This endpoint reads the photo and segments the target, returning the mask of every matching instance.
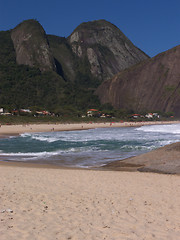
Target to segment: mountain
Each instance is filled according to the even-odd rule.
[[[57,112],[66,110],[70,112],[84,110],[90,107],[92,108],[99,107],[100,103],[97,96],[94,95],[96,88],[105,80],[110,78],[120,71],[149,58],[146,54],[132,44],[118,28],[112,24],[104,20],[94,21],[80,24],[68,38],[51,35],[47,35],[39,22],[32,19],[24,21],[11,30],[0,32],[0,105],[9,108],[22,108],[34,106],[41,108],[47,108]]]
[[[58,72],[63,75],[66,80],[74,81],[75,80],[83,84],[86,82],[90,82],[90,84],[94,85],[94,81],[98,83],[110,78],[121,70],[126,68],[148,58],[149,58],[146,54],[132,44],[132,43],[116,26],[104,20],[99,20],[97,21],[87,22],[79,25],[67,39],[52,35],[48,35],[48,39],[53,55],[55,59],[57,68],[61,71]]]
[[[51,70],[55,70],[56,68],[54,60],[48,43],[46,34],[44,30],[40,24],[35,20],[27,20],[21,23],[11,31],[11,36],[14,46],[16,53],[16,61],[18,64],[22,64],[27,65],[32,67],[35,66],[40,68],[40,70],[44,71]]]
[[[148,58],[146,54],[136,47],[133,44],[116,26],[104,20],[95,21],[84,23],[78,26],[68,38],[68,42],[70,43],[73,53],[81,59],[86,59],[89,64],[91,74],[95,77],[101,80],[104,80],[109,78],[120,71]]]
[[[180,116],[180,67],[180,45],[158,55],[151,59],[149,59],[120,72],[111,79],[103,82],[99,87],[96,92],[99,97],[102,104],[111,103],[115,108],[120,109],[125,109],[132,110],[135,112],[159,111],[166,112],[174,112],[176,116]]]

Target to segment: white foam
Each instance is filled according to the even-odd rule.
[[[29,133],[24,133],[19,135],[22,137],[29,137],[33,134]]]
[[[180,124],[171,124],[169,125],[159,125],[143,126],[135,129],[138,131],[151,132],[169,133],[176,134],[180,134]]]
[[[47,136],[42,136],[32,135],[31,138],[39,141],[49,142],[49,143],[58,141],[59,139]]]
[[[9,156],[30,157],[47,157],[59,155],[64,154],[75,153],[86,152],[99,151],[103,151],[98,149],[100,148],[89,146],[87,147],[83,147],[69,148],[64,150],[60,150],[49,152],[45,151],[41,152],[25,152],[27,153],[17,152],[5,153],[1,150],[0,149],[1,156]]]
[[[105,141],[103,140],[109,141],[127,139],[127,137],[132,138],[132,135],[122,128],[118,129],[102,129],[98,128],[100,129],[92,129],[81,131],[77,131],[59,132],[39,133],[27,133],[21,134],[21,137],[27,138],[29,137],[32,139],[39,141],[52,143],[57,141],[72,142],[81,142],[100,141]]]

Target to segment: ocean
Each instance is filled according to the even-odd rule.
[[[89,168],[102,166],[110,162],[123,159],[134,156],[139,155],[168,144],[180,141],[180,124],[173,124],[169,125],[153,125],[137,127],[111,128],[100,128],[87,130],[54,132],[36,133],[26,133],[8,138],[0,139],[0,161],[20,161],[34,163],[51,164],[69,167]]]

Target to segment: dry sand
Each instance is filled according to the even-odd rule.
[[[166,175],[149,173],[104,171],[61,169],[4,166],[0,165],[0,240],[14,240],[18,239],[25,240],[63,240],[68,239],[85,240],[99,240],[103,239],[112,240],[149,240],[153,239],[160,240],[176,240],[180,239],[180,177],[175,175]]]

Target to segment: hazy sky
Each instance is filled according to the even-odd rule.
[[[41,24],[47,33],[65,37],[69,36],[72,32],[80,23],[100,19],[105,19],[116,25],[134,44],[150,56],[154,56],[159,53],[167,50],[180,44],[180,0],[0,0],[0,30],[8,30],[13,28],[22,21],[28,19],[37,19]]]

